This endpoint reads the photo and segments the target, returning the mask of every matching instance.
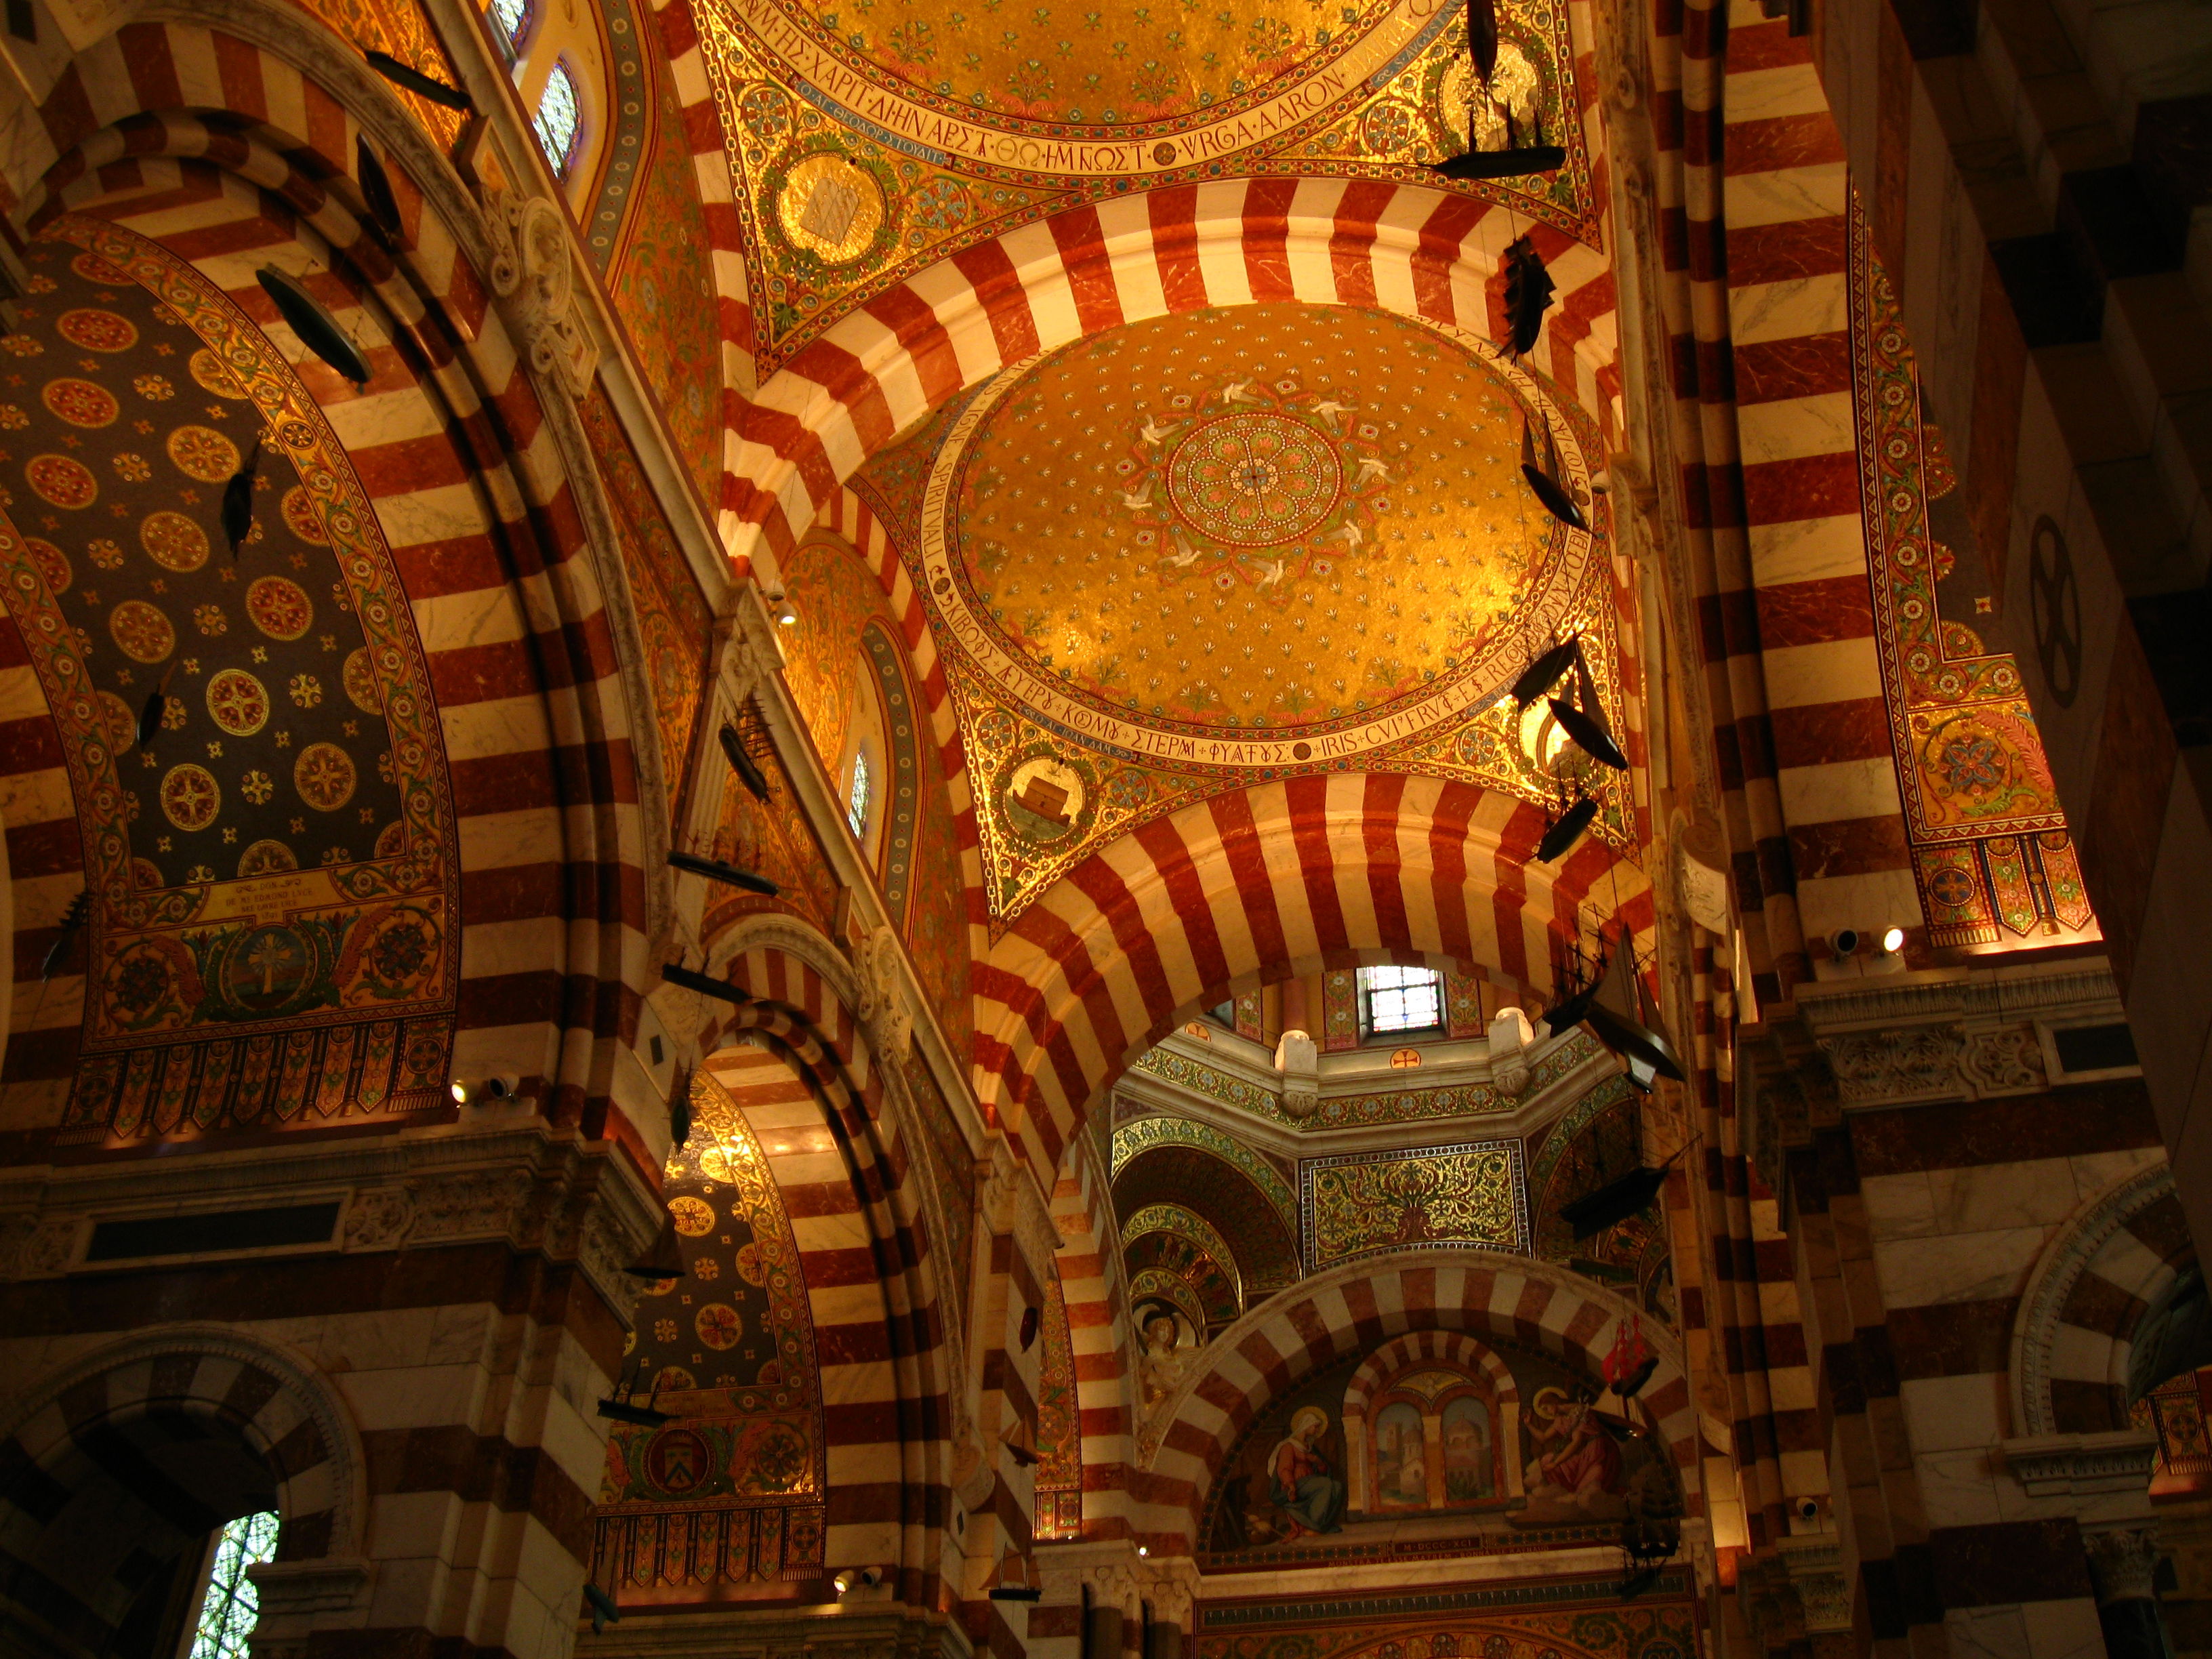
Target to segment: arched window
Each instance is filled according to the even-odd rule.
[[[217,1540],[210,1578],[198,1615],[189,1659],[246,1659],[249,1638],[258,1619],[258,1591],[246,1573],[248,1567],[271,1560],[276,1553],[280,1517],[272,1511],[241,1516],[224,1524]]]
[[[556,176],[564,179],[580,148],[581,131],[581,101],[576,78],[566,61],[554,64],[543,90],[533,125],[536,135]]]
[[[848,802],[848,823],[856,838],[864,838],[868,829],[872,787],[868,750],[864,745],[854,753]]]
[[[489,11],[495,34],[505,46],[510,56],[519,52],[535,21],[535,0],[490,0]]]

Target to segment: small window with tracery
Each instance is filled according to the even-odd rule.
[[[1358,982],[1364,1029],[1368,1035],[1378,1036],[1433,1030],[1443,1027],[1441,975],[1434,969],[1387,966],[1359,969]]]
[[[556,177],[565,179],[579,151],[581,131],[580,95],[575,76],[565,61],[554,64],[542,93],[534,124],[535,132]]]
[[[505,45],[510,57],[519,52],[530,32],[535,17],[535,0],[490,0],[489,13],[497,38]]]
[[[189,1659],[247,1659],[248,1641],[259,1617],[257,1589],[246,1574],[247,1568],[275,1559],[280,1517],[273,1511],[240,1516],[224,1524],[217,1540],[210,1578],[196,1620]]]
[[[868,755],[865,748],[855,752],[848,792],[848,813],[849,824],[856,839],[864,836],[867,828],[872,796],[872,781]]]

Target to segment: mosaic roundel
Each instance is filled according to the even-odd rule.
[[[113,423],[119,412],[119,405],[112,394],[96,384],[76,378],[63,378],[49,382],[40,393],[48,409],[71,425],[85,428],[99,428]]]
[[[268,576],[255,580],[246,589],[246,607],[256,627],[273,639],[288,641],[301,638],[313,623],[313,605],[304,590],[297,584],[283,577]]]
[[[919,553],[926,596],[964,665],[1068,737],[1133,758],[1198,769],[1348,760],[1417,740],[1493,700],[1577,605],[1597,569],[1595,538],[1553,520],[1519,476],[1524,429],[1549,426],[1564,484],[1589,505],[1589,473],[1576,431],[1532,376],[1461,331],[1351,307],[1272,304],[1176,314],[1097,335],[1012,369],[982,389],[952,422],[933,462]],[[1034,766],[1006,783],[1043,842],[1071,832],[1091,792]]]
[[[1166,467],[1166,494],[1173,512],[1218,540],[1255,549],[1284,544],[1317,527],[1334,505],[1344,483],[1344,470],[1329,436],[1285,414],[1231,411],[1206,421],[1176,443]]]
[[[210,678],[206,695],[208,710],[218,726],[231,736],[247,736],[259,730],[267,720],[271,708],[268,692],[259,679],[245,669],[223,669]]]
[[[198,569],[207,561],[210,550],[208,535],[194,520],[181,513],[164,509],[147,515],[139,526],[140,541],[149,557],[167,568],[182,573]]]
[[[56,320],[56,331],[69,343],[84,349],[108,353],[118,353],[131,350],[138,342],[138,330],[129,319],[110,310],[93,308],[75,308],[64,313]]]

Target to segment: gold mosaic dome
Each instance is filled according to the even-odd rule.
[[[1294,761],[1405,736],[1478,705],[1510,680],[1586,569],[1589,540],[1550,520],[1518,477],[1522,428],[1538,390],[1479,343],[1400,318],[1340,307],[1279,304],[1164,318],[1085,341],[1016,371],[981,395],[957,423],[935,465],[925,556],[933,597],[979,665],[1016,697],[1085,737],[1175,757],[1164,743],[1279,741]]]

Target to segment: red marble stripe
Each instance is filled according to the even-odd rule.
[[[1821,112],[1778,116],[1732,124],[1727,128],[1725,174],[1738,177],[1796,167],[1843,163],[1846,159],[1841,137],[1830,114]]]
[[[1077,309],[1079,327],[1086,335],[1120,325],[1125,319],[1097,210],[1087,206],[1050,217],[1046,223],[1058,250]]]
[[[1195,186],[1177,186],[1150,192],[1145,198],[1153,237],[1152,251],[1168,311],[1174,313],[1200,308],[1208,303],[1202,270],[1196,251],[1195,219],[1197,197]]]
[[[1733,346],[1737,401],[1741,407],[1789,398],[1847,392],[1853,382],[1849,334],[1838,331]]]
[[[1825,878],[1877,873],[1905,869],[1910,864],[1903,817],[1898,814],[1880,814],[1865,817],[1790,826],[1789,842],[1792,867],[1800,881]]]
[[[1798,520],[1856,514],[1861,504],[1857,455],[1845,452],[1775,461],[1745,464],[1741,468],[1747,522],[1753,526],[1782,523]]]
[[[1774,708],[1769,714],[1777,763],[1781,768],[1808,767],[1826,763],[1881,758],[1891,753],[1891,738],[1885,700],[1879,696],[1804,706]]]
[[[1841,276],[1848,268],[1847,227],[1843,216],[1837,215],[1784,223],[1732,228],[1727,235],[1728,277],[1731,288],[1817,276]]]
[[[1867,576],[1856,574],[1764,586],[1755,592],[1759,635],[1761,646],[1768,649],[1869,637],[1875,631],[1871,588]]]
[[[1288,211],[1297,189],[1297,180],[1287,179],[1249,180],[1243,218],[1243,248],[1249,289],[1255,303],[1294,298],[1295,288],[1287,258]]]

